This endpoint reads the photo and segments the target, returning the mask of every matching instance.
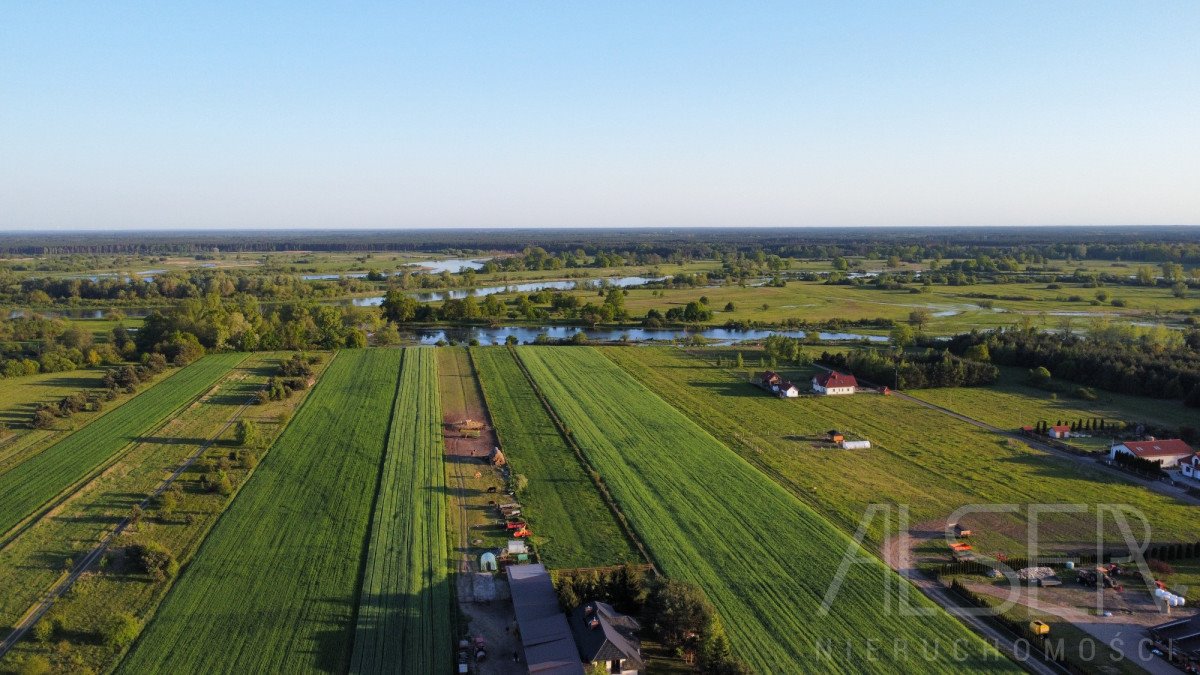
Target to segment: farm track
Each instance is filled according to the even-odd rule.
[[[389,429],[379,419],[394,407],[402,352],[382,350],[344,350],[338,353],[233,503],[225,510],[116,671],[122,673],[173,672],[251,672],[272,673],[341,672],[349,668],[363,554],[370,530],[373,490],[363,487],[377,482]]]
[[[1017,667],[920,594],[910,601],[928,613],[919,620],[897,613],[888,600],[903,581],[880,561],[863,553],[850,538],[593,349],[568,347],[520,350],[521,358],[555,410],[611,490],[666,575],[699,584],[720,611],[735,651],[756,669],[769,673],[783,664],[801,664],[808,669],[847,673],[912,671],[915,667],[924,672],[1013,672]],[[863,653],[865,636],[884,634],[913,645],[963,641],[966,661],[958,661],[946,653],[927,661],[911,653]],[[830,661],[817,652],[822,643],[836,644],[838,656]],[[846,554],[855,552],[859,563],[838,570]],[[836,600],[824,610],[821,603],[837,582]]]
[[[0,642],[0,659],[5,656],[49,610],[58,599],[71,590],[75,583],[99,561],[111,547],[112,542],[122,535],[132,522],[127,516],[69,572],[67,576],[48,590],[45,596],[26,613],[4,640]],[[256,399],[252,396],[244,402],[219,430],[198,447],[161,485],[143,499],[138,505],[143,511],[147,510],[154,499],[161,495],[239,420],[248,407],[254,404]]]
[[[72,434],[0,476],[0,518],[11,518],[7,524],[0,522],[3,533],[0,543],[0,550],[4,549],[44,517],[68,502],[93,480],[119,461],[140,442],[139,437],[157,432],[167,426],[182,412],[203,398],[248,357],[244,354],[221,354],[207,357],[175,373],[145,390],[116,410],[98,419],[78,432],[80,441]],[[137,427],[137,414],[142,411],[135,406],[151,407],[158,404],[156,397],[148,395],[157,387],[165,385],[191,368],[205,363],[216,374],[207,378],[208,371],[197,370],[196,382],[180,381],[174,383],[186,388],[183,393],[193,392],[198,384],[201,390],[179,403],[172,389],[165,398],[168,403],[177,403],[174,408],[158,417],[152,427]],[[104,439],[90,443],[83,440],[98,429],[103,433],[110,433],[106,426],[116,427],[116,441],[132,436],[129,441],[112,450],[100,464],[82,470],[82,460],[72,463],[65,459],[56,465],[44,459],[50,453],[63,454],[75,448],[75,455],[85,457],[98,456],[106,447]],[[52,481],[37,480],[48,475],[52,479],[69,476],[73,468],[87,472],[56,493],[46,496],[40,504],[34,505],[34,501],[49,491],[50,487],[39,490],[40,482],[52,487]],[[27,513],[14,523],[11,519],[23,508]],[[21,479],[23,483],[9,488],[9,481]]]

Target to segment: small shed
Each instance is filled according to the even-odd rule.
[[[484,553],[480,556],[480,571],[498,571],[498,565],[496,555],[492,552],[489,551]]]
[[[827,433],[829,441],[833,443],[841,443],[844,439],[844,435],[840,432],[836,430],[829,430]]]

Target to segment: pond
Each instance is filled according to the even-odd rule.
[[[698,330],[641,328],[637,327],[588,329],[576,326],[543,325],[539,326],[523,326],[424,328],[404,331],[402,335],[409,341],[427,345],[435,344],[441,340],[467,343],[474,338],[482,345],[503,345],[509,336],[513,336],[521,343],[533,343],[542,332],[554,340],[566,340],[582,330],[591,341],[616,342],[624,338],[636,342],[664,342],[700,336],[717,345],[732,345],[740,342],[762,340],[774,333],[795,338],[804,338],[807,332],[799,330],[741,330],[722,328],[710,328]],[[837,332],[819,332],[821,340],[838,341],[854,341],[887,342],[888,338],[884,336]]]

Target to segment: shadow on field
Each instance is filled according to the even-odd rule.
[[[42,382],[44,386],[62,387],[76,389],[82,389],[101,388],[102,384],[101,382],[93,378],[62,376],[49,379]]]
[[[133,439],[138,443],[162,445],[181,445],[198,446],[206,442],[208,439],[198,438],[166,437],[160,436],[141,436]]]
[[[457,630],[451,621],[454,597],[449,580],[443,580],[415,594],[387,593],[361,598],[357,612],[358,626],[351,627],[347,663],[335,663],[332,658],[334,650],[323,645],[319,648],[316,667],[327,672],[342,670],[348,665],[350,674],[374,672],[451,672],[454,660]],[[353,656],[356,648],[368,650],[355,662]]]
[[[746,382],[718,382],[690,381],[689,385],[701,389],[708,390],[718,395],[728,397],[752,397],[769,398],[771,395],[763,390]]]

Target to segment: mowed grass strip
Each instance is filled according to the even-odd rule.
[[[158,425],[178,409],[205,392],[244,358],[245,354],[230,353],[207,356],[173,374],[141,392],[132,400],[36,455],[0,475],[0,536],[8,531],[110,459],[118,452]]]
[[[927,617],[900,616],[892,592],[902,581],[876,559],[850,566],[828,616],[819,609],[851,542],[848,537],[593,349],[532,347],[517,350],[541,388],[600,473],[667,576],[699,584],[718,608],[736,653],[758,671],[805,670],[851,673],[874,672],[1018,672],[1016,667],[915,590],[910,594],[912,604],[929,610]],[[911,645],[907,650],[871,649],[868,638]],[[946,646],[959,640],[961,661],[944,649],[934,654],[933,642]],[[833,657],[822,656],[818,645],[836,644]]]
[[[571,448],[567,445],[553,421],[507,347],[479,347],[470,349],[502,448],[514,472],[528,477],[528,486],[521,496],[523,515],[535,534],[539,554],[546,565],[554,569],[609,566],[630,562],[642,562]]]
[[[402,356],[399,350],[340,351],[283,434],[222,517],[118,669],[122,673],[178,672],[273,673],[340,672],[348,668],[359,584],[360,562],[370,525],[372,500],[386,441]]]
[[[454,654],[454,632],[451,619],[452,597],[448,571],[445,476],[441,430],[441,413],[435,354],[432,348],[410,348],[405,351],[374,513],[360,599],[350,673],[450,673]]]

